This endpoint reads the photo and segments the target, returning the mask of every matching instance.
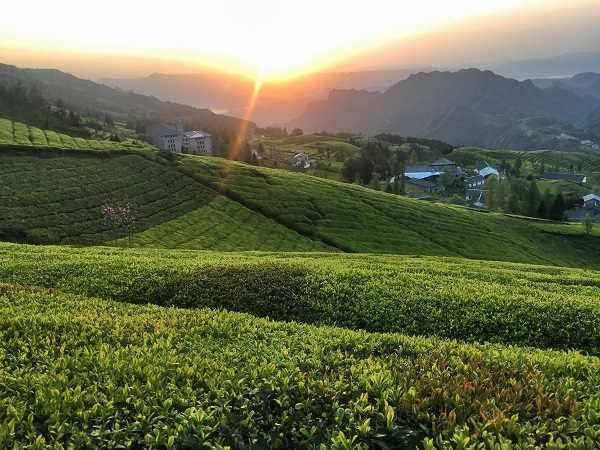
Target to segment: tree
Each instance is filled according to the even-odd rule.
[[[378,172],[374,172],[371,177],[371,180],[368,187],[374,190],[381,190],[381,177]]]
[[[564,211],[565,207],[564,200],[562,193],[559,193],[555,198],[549,210],[549,219],[556,221],[563,221],[564,217]]]
[[[405,178],[403,173],[404,171],[404,167],[402,167],[401,174],[397,176],[394,177],[394,194],[400,195],[404,195],[405,193]]]
[[[593,219],[588,215],[590,214],[587,214],[581,218],[581,222],[584,228],[587,235],[590,235],[593,227],[594,223]]]
[[[290,136],[299,136],[303,135],[303,132],[301,128],[294,128],[291,133]]]
[[[529,179],[533,176],[534,170],[531,161],[525,161],[521,166],[519,170],[520,175],[524,178]]]
[[[373,162],[369,159],[362,156],[358,156],[346,159],[342,168],[342,175],[348,182],[352,182],[359,178],[365,183],[370,183],[375,167]]]
[[[450,197],[448,201],[449,204],[459,205],[464,206],[465,204],[465,198],[456,193]]]
[[[124,228],[127,232],[128,241],[130,248],[133,244],[133,236],[136,223],[136,215],[135,206],[131,203],[127,201],[122,202],[105,202],[100,209],[105,221],[112,231],[116,247],[118,244],[118,230]]]
[[[455,178],[452,176],[447,168],[444,168],[438,178],[437,181],[441,184],[447,189],[451,188],[454,184]]]
[[[104,120],[104,124],[109,127],[114,127],[114,122],[112,118],[107,114],[105,114]]]
[[[511,194],[511,189],[510,184],[507,179],[500,180],[493,176],[489,176],[484,183],[483,188],[486,208],[491,211],[507,211]]]
[[[542,199],[539,204],[536,212],[536,216],[543,219],[547,217],[548,212],[545,200],[543,199]]]
[[[533,179],[529,184],[526,194],[525,199],[526,207],[526,211],[529,216],[533,216],[537,209],[539,205],[540,201],[540,194],[535,181]],[[523,167],[526,165],[524,163]]]

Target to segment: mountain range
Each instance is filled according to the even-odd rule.
[[[488,70],[462,69],[457,71],[422,71],[410,74],[406,71],[392,71],[305,75],[287,83],[270,81],[262,87],[253,116],[261,116],[289,129],[300,128],[306,133],[351,131],[372,135],[382,133],[438,139],[456,145],[468,145],[488,148],[526,150],[547,148],[559,150],[586,151],[580,144],[581,140],[600,142],[600,73],[582,73],[569,78],[528,80],[522,81],[503,77]],[[254,89],[254,81],[230,75],[216,74],[173,75],[155,74],[143,79],[103,81],[121,84],[115,88],[51,69],[21,69],[0,63],[0,84],[9,85],[18,81],[37,84],[48,99],[61,99],[67,107],[81,114],[92,113],[103,116],[106,111],[126,120],[132,116],[148,121],[190,121],[224,129],[238,129],[243,123],[239,118],[215,113],[207,108],[214,107],[244,117],[244,110]],[[130,87],[169,96],[171,101],[161,101],[154,94],[148,95],[134,92]],[[574,139],[556,139],[566,135]],[[192,103],[205,106],[197,109]]]
[[[456,72],[422,72],[414,74],[399,82],[383,93],[363,90],[332,90],[326,100],[309,103],[305,113],[288,123],[288,127],[298,127],[307,132],[326,130],[330,132],[353,131],[370,135],[384,133],[440,139],[456,145],[468,145],[492,148],[509,148],[525,150],[539,148],[556,148],[568,144],[555,142],[558,134],[566,132],[593,140],[600,134],[600,129],[584,130],[577,128],[599,113],[600,99],[588,95],[582,97],[571,91],[554,85],[541,90],[531,80],[519,81],[476,69],[463,69]]]
[[[303,113],[310,101],[326,99],[329,91],[335,88],[349,89],[354,88],[366,89],[370,91],[385,90],[400,80],[404,79],[417,70],[433,70],[433,68],[422,68],[385,71],[346,72],[334,73],[314,73],[302,75],[286,81],[266,81],[262,84],[250,119],[262,125],[283,124]],[[255,89],[255,82],[254,78],[230,74],[215,73],[175,74],[154,73],[146,77],[128,79],[102,78],[97,82],[114,88],[146,95],[151,95],[163,100],[187,104],[242,118],[247,115],[247,108]]]
[[[239,129],[242,123],[242,119],[216,114],[207,108],[198,108],[184,104],[162,101],[151,95],[144,95],[132,92],[127,92],[88,80],[81,79],[70,74],[54,69],[26,69],[0,63],[0,85],[11,86],[20,83],[27,87],[34,87],[38,89],[42,96],[52,102],[60,99],[66,107],[82,115],[89,115],[103,118],[105,113],[109,113],[124,120],[133,117],[146,120],[167,122],[188,120],[205,124],[209,126],[232,129]],[[252,129],[256,124],[251,124]]]

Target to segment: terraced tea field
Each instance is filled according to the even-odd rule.
[[[0,327],[0,448],[329,448],[338,449],[405,448],[444,449],[513,448],[541,449],[596,448],[600,445],[600,359],[580,353],[478,342],[476,326],[466,343],[442,338],[443,330],[472,326],[476,315],[486,332],[504,314],[498,329],[512,330],[518,340],[529,335],[535,346],[563,330],[560,339],[570,336],[596,354],[598,350],[598,272],[450,259],[351,255],[247,254],[27,246],[0,244]],[[162,299],[165,304],[201,307],[204,290],[260,316],[268,309],[294,320],[304,301],[318,312],[317,321],[338,323],[354,329],[365,325],[350,322],[360,302],[364,317],[377,315],[388,323],[410,324],[413,319],[439,325],[430,331],[438,337],[371,333],[344,328],[272,321],[221,309],[181,309],[148,305],[147,301]],[[393,303],[402,304],[411,317],[387,314]],[[17,282],[53,286],[65,293],[49,288],[13,285]],[[91,294],[120,301],[91,298]]]

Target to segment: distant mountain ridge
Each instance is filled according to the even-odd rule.
[[[300,115],[310,101],[325,99],[331,89],[350,89],[385,90],[400,80],[421,69],[327,73],[312,73],[298,76],[286,82],[265,81],[262,85],[250,119],[263,125],[282,124]],[[130,90],[139,94],[152,95],[160,99],[188,104],[197,107],[223,111],[236,117],[245,117],[248,105],[255,88],[255,81],[252,77],[218,73],[174,74],[154,73],[147,77],[128,79],[102,78],[97,82],[126,91]]]
[[[600,100],[600,73],[588,72],[581,73],[570,78],[540,78],[531,80],[536,87],[543,88],[558,87],[562,89],[570,91],[580,96],[590,95]]]
[[[306,132],[326,130],[330,132],[355,131],[370,135],[384,133],[440,139],[455,144],[495,148],[534,149],[550,136],[539,135],[539,130],[525,130],[522,122],[537,118],[543,119],[544,128],[554,124],[557,130],[569,125],[579,123],[600,107],[600,100],[590,97],[580,97],[573,93],[560,88],[540,89],[528,80],[522,82],[477,69],[463,69],[456,72],[423,72],[412,75],[394,85],[383,94],[346,90],[333,91],[327,100],[310,103],[306,112],[289,123],[288,127],[300,127]]]
[[[73,75],[54,69],[25,69],[0,63],[0,84],[9,85],[19,82],[27,84],[36,84],[46,98],[53,102],[57,99],[61,99],[67,107],[83,114],[87,111],[106,112],[127,116],[150,117],[160,120],[178,119],[183,120],[187,118],[202,122],[208,125],[216,127],[238,129],[242,123],[241,119],[216,114],[208,109],[201,109],[186,105],[162,101],[152,96],[138,94],[131,92],[126,92],[88,80],[81,79]]]

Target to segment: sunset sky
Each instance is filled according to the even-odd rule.
[[[232,71],[249,75],[264,72],[270,77],[288,76],[311,71],[338,70],[391,69],[431,65],[455,66],[482,61],[496,61],[555,56],[567,52],[600,51],[600,0],[421,0],[415,1],[371,0],[367,2],[350,2],[346,0],[306,0],[302,2],[267,0],[246,1],[222,0],[210,2],[173,0],[158,6],[149,2],[106,0],[92,4],[73,0],[10,2],[3,6],[0,18],[0,62],[24,67],[61,69],[86,78],[146,76],[153,72],[186,73],[205,71]]]

